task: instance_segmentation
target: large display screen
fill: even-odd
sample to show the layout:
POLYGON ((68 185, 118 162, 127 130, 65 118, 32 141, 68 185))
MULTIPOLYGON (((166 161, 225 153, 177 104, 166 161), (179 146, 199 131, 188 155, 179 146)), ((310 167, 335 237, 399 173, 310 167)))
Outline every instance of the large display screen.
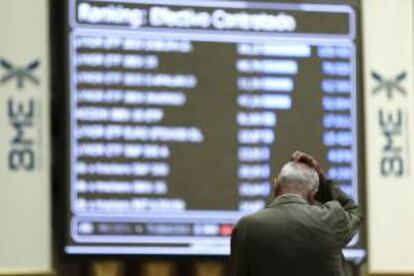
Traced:
MULTIPOLYGON (((65 252, 73 254, 229 255, 231 230, 241 216, 263 208, 271 199, 272 187, 271 180, 296 148, 308 152, 320 160, 329 176, 337 181, 343 190, 358 200, 358 73, 357 7, 351 5, 279 3, 245 1, 175 0, 102 0, 98 1, 72 0, 68 2, 68 29, 70 136, 67 227, 65 252)), ((346 256, 353 256, 360 251, 349 250, 346 256)), ((356 237, 350 247, 359 248, 356 237)))

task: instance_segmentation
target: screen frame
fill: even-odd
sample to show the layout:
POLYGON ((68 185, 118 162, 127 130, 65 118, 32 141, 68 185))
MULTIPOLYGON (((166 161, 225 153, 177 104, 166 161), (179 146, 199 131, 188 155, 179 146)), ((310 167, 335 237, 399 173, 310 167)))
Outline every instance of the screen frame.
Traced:
MULTIPOLYGON (((70 212, 69 197, 71 156, 70 139, 71 128, 70 123, 70 70, 69 43, 70 39, 69 10, 70 0, 50 1, 50 39, 52 55, 51 62, 51 70, 52 140, 52 193, 53 219, 52 223, 53 229, 53 240, 58 250, 59 255, 72 258, 96 257, 103 258, 142 258, 155 259, 178 260, 191 258, 195 260, 214 259, 220 260, 229 258, 228 255, 201 255, 186 254, 180 255, 142 254, 70 254, 65 251, 70 231, 69 219, 67 217, 70 212)), ((356 90, 356 102, 357 138, 356 145, 358 164, 358 170, 357 175, 359 203, 365 215, 366 213, 366 202, 365 171, 365 156, 363 95, 362 60, 361 5, 359 0, 333 0, 329 1, 315 0, 302 1, 298 0, 280 1, 281 2, 319 4, 344 4, 353 6, 356 16, 356 35, 355 39, 356 49, 356 90)), ((366 250, 367 246, 367 226, 364 222, 361 228, 359 240, 354 248, 366 250)), ((275 2, 269 0, 251 1, 252 2, 275 2)))

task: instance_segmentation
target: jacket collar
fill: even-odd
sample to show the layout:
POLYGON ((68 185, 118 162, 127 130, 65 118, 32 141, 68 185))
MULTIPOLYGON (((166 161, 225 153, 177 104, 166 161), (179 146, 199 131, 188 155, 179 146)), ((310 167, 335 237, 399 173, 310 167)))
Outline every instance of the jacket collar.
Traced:
POLYGON ((277 197, 270 203, 269 207, 271 207, 279 205, 295 203, 298 204, 308 204, 308 202, 299 195, 292 193, 285 193, 287 194, 283 194, 277 197))

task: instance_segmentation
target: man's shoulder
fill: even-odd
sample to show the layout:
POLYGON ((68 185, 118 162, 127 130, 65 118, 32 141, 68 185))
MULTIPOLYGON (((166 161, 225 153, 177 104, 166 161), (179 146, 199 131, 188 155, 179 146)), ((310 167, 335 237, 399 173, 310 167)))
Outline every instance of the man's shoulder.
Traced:
POLYGON ((255 221, 260 217, 261 217, 265 209, 261 209, 263 210, 259 210, 253 213, 249 214, 243 216, 239 219, 238 224, 247 224, 251 223, 255 221))
POLYGON ((237 225, 238 227, 250 225, 255 225, 259 222, 265 220, 266 220, 266 218, 269 214, 269 208, 265 208, 252 213, 248 214, 241 217, 237 223, 237 225))
POLYGON ((275 224, 298 221, 311 224, 315 223, 329 227, 331 227, 339 221, 344 219, 345 212, 339 202, 335 201, 331 201, 321 205, 298 204, 292 203, 293 204, 275 205, 271 206, 244 217, 241 221, 244 224, 261 224, 261 222, 265 224, 275 224))
POLYGON ((330 201, 322 205, 296 204, 288 204, 278 205, 272 204, 265 208, 244 216, 238 221, 237 226, 257 225, 262 223, 276 223, 277 220, 294 219, 292 220, 298 219, 304 221, 321 222, 319 223, 327 222, 333 219, 336 220, 342 218, 344 211, 338 201, 330 201))
POLYGON ((327 202, 323 204, 315 205, 310 206, 310 209, 314 212, 318 214, 323 217, 333 216, 337 216, 343 214, 345 214, 345 211, 339 202, 335 200, 333 200, 327 202))

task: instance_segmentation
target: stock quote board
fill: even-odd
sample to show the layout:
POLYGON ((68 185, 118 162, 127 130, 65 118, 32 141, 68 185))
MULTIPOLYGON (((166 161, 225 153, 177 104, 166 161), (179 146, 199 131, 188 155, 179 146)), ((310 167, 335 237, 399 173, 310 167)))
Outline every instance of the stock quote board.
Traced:
MULTIPOLYGON (((106 1, 69 0, 68 5, 68 47, 70 147, 65 253, 72 254, 229 255, 230 236, 234 225, 240 217, 265 207, 272 197, 272 179, 294 150, 299 149, 310 153, 320 160, 329 176, 337 181, 343 190, 358 200, 358 116, 357 112, 358 68, 358 8, 349 4, 309 4, 241 1, 138 0, 106 1)), ((356 237, 345 255, 353 256, 360 245, 356 237)))

